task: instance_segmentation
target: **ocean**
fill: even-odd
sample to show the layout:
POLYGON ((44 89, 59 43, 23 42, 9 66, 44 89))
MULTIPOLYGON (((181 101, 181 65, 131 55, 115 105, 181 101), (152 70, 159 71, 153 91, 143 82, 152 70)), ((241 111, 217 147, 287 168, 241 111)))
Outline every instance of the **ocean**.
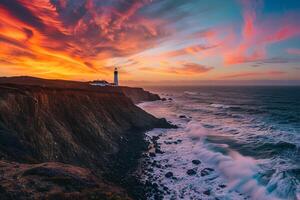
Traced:
MULTIPOLYGON (((237 199, 300 199, 300 87, 258 86, 253 87, 247 86, 228 86, 224 87, 218 86, 211 87, 203 86, 199 87, 171 87, 149 88, 167 100, 143 103, 138 106, 157 117, 163 117, 172 123, 178 125, 178 129, 155 129, 146 133, 149 141, 154 137, 158 138, 157 142, 162 152, 150 157, 150 162, 154 163, 142 176, 141 180, 156 183, 161 190, 163 199, 218 199, 222 200, 237 199)), ((157 198, 150 195, 149 199, 157 198)))

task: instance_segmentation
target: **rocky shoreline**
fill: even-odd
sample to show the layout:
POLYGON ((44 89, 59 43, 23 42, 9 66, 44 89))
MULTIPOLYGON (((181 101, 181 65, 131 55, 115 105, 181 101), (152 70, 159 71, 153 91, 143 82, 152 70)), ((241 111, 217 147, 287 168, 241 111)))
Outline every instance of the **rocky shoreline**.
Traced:
MULTIPOLYGON (((141 181, 144 186, 145 197, 148 199, 163 200, 166 196, 171 197, 174 193, 174 188, 168 188, 168 184, 167 186, 162 179, 169 180, 172 182, 176 182, 183 178, 175 175, 176 174, 172 165, 170 164, 168 159, 156 159, 156 157, 164 154, 169 152, 164 152, 161 147, 162 147, 162 143, 161 139, 163 135, 162 131, 157 130, 153 135, 147 137, 147 141, 149 142, 148 149, 144 153, 141 166, 142 166, 141 170, 141 181), (160 171, 165 173, 160 176, 156 176, 154 171, 160 171)), ((215 169, 209 167, 205 167, 200 159, 195 159, 190 161, 192 167, 185 169, 185 176, 189 176, 191 177, 196 176, 204 178, 214 173, 215 169)), ((180 146, 182 139, 177 139, 171 138, 168 141, 164 140, 164 145, 173 145, 180 146)), ((206 190, 202 192, 207 197, 211 195, 211 190, 206 190)), ((227 186, 221 183, 218 188, 222 189, 227 186)), ((183 193, 178 195, 184 196, 183 193)), ((176 199, 174 196, 172 199, 176 199)))
MULTIPOLYGON (((175 113, 166 111, 166 107, 173 103, 171 100, 167 102, 160 102, 146 103, 139 106, 151 113, 155 113, 156 116, 165 117, 173 123, 179 126, 177 129, 154 129, 146 133, 146 139, 149 143, 148 149, 144 154, 142 161, 142 169, 140 179, 145 186, 146 195, 147 199, 153 199, 157 200, 168 199, 220 199, 230 188, 227 181, 223 179, 218 168, 205 158, 206 155, 201 154, 202 147, 198 136, 195 136, 194 131, 199 127, 191 123, 192 116, 187 115, 184 113, 175 113)), ((244 195, 234 191, 235 198, 244 195)))

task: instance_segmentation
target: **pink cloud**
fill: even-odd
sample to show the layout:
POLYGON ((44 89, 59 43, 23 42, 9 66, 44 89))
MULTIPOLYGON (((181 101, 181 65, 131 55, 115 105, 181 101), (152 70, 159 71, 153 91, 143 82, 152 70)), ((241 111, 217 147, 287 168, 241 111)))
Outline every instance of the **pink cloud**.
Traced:
POLYGON ((242 1, 242 6, 244 7, 243 16, 243 23, 241 39, 236 38, 236 43, 232 49, 232 47, 228 48, 224 56, 224 63, 228 65, 232 64, 236 64, 255 61, 263 59, 267 57, 266 46, 281 41, 300 35, 300 23, 292 19, 299 18, 299 14, 289 13, 285 15, 280 19, 275 17, 272 18, 258 19, 257 15, 257 11, 261 5, 260 3, 256 3, 253 1, 242 1))
POLYGON ((269 76, 278 76, 284 74, 286 74, 286 72, 282 71, 266 71, 264 72, 244 72, 238 73, 222 76, 221 75, 220 79, 232 79, 239 78, 252 77, 269 76))
POLYGON ((300 49, 290 48, 286 50, 289 54, 296 55, 300 55, 300 49))

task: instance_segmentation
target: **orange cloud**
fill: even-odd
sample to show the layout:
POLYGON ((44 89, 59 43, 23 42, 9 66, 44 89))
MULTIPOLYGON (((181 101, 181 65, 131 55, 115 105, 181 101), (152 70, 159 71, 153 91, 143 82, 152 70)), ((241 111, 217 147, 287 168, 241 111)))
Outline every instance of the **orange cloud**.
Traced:
POLYGON ((189 46, 178 50, 168 52, 164 54, 163 55, 163 56, 170 57, 175 57, 179 56, 186 55, 190 54, 195 55, 200 52, 210 49, 214 48, 218 45, 211 46, 201 45, 191 45, 193 46, 189 46))
POLYGON ((193 63, 186 63, 182 65, 184 66, 178 67, 172 67, 158 68, 154 68, 144 67, 139 69, 142 71, 151 72, 167 74, 172 74, 184 76, 189 75, 198 75, 206 73, 212 70, 213 68, 214 67, 210 67, 199 64, 193 63))
POLYGON ((219 79, 233 79, 237 78, 254 77, 269 76, 273 77, 271 76, 278 76, 284 74, 286 74, 286 72, 282 71, 268 71, 264 72, 245 72, 232 74, 219 77, 219 79))
POLYGON ((94 1, 90 0, 84 1, 71 1, 61 0, 57 1, 43 0, 35 0, 34 3, 24 0, 4 0, 0 2, 0 44, 4 47, 0 49, 0 73, 14 75, 19 75, 26 74, 45 77, 49 78, 58 76, 70 79, 77 79, 83 77, 92 78, 100 74, 105 75, 111 70, 104 67, 110 64, 108 60, 114 57, 122 57, 131 55, 145 50, 156 45, 157 41, 169 34, 163 29, 164 21, 156 19, 150 19, 139 15, 137 11, 147 4, 148 0, 143 1, 121 2, 116 6, 104 6, 94 5, 94 1))

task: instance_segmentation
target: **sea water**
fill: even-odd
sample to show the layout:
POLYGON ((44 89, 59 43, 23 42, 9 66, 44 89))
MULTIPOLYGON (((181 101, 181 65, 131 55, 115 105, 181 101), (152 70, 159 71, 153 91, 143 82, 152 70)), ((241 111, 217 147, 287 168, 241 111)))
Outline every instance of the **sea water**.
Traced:
POLYGON ((159 136, 158 143, 163 153, 150 158, 158 164, 159 167, 155 167, 143 175, 142 180, 148 180, 168 189, 164 194, 164 199, 274 199, 300 199, 300 87, 235 87, 231 86, 225 87, 202 87, 179 87, 151 88, 168 100, 143 103, 138 106, 158 117, 164 117, 172 123, 178 125, 179 129, 155 129, 147 133, 147 137, 159 136), (174 177, 164 177, 167 172, 172 172, 174 177), (190 175, 186 172, 191 169, 197 173, 190 175), (196 165, 191 161, 198 160, 202 163, 196 165))

